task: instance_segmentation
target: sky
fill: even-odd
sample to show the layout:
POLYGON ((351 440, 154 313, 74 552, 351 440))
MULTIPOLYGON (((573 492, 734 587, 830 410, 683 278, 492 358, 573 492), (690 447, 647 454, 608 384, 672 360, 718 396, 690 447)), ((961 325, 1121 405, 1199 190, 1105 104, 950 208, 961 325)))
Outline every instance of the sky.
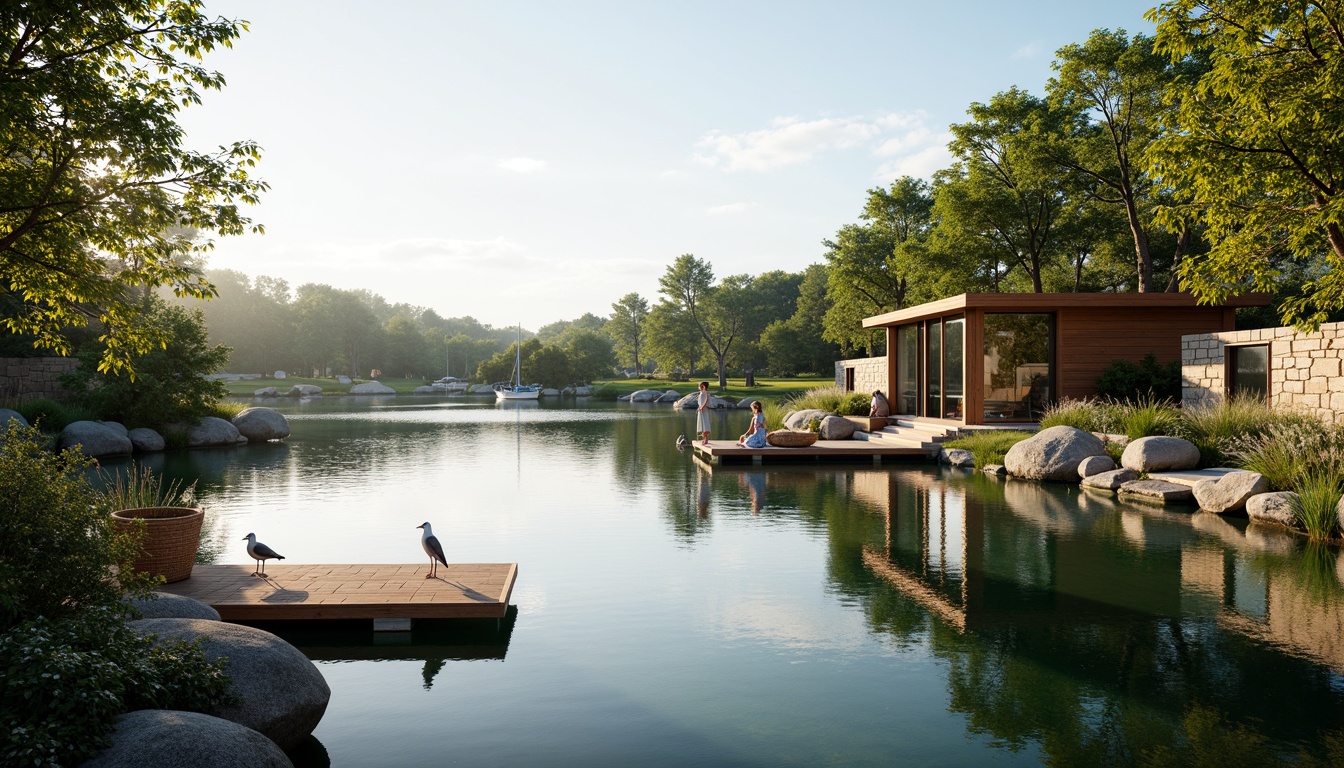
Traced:
POLYGON ((867 191, 906 175, 925 178, 949 164, 947 125, 964 121, 967 107, 1014 86, 1043 95, 1054 52, 1100 28, 1152 32, 1143 15, 1153 0, 794 2, 574 0, 344 2, 333 0, 205 0, 208 14, 249 21, 250 29, 230 48, 210 53, 204 64, 225 74, 227 87, 180 114, 188 146, 203 151, 244 138, 258 141, 265 153, 255 175, 271 184, 261 203, 246 211, 266 232, 217 239, 206 266, 342 288, 371 290, 388 300, 431 308, 444 317, 472 316, 484 324, 530 329, 590 312, 605 316, 630 291, 656 304, 659 278, 677 256, 689 253, 712 264, 716 277, 781 269, 794 273, 825 259, 823 241, 860 214, 867 191))

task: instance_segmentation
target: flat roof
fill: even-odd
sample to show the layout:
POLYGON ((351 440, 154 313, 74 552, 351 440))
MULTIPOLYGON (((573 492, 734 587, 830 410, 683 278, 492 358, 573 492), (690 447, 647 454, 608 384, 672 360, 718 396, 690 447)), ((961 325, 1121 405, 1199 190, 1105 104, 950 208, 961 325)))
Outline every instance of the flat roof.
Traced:
POLYGON ((1186 293, 967 293, 863 319, 862 327, 867 328, 894 326, 928 318, 961 313, 970 308, 1004 312, 1043 312, 1066 308, 1131 308, 1136 309, 1197 308, 1218 309, 1226 307, 1267 306, 1270 302, 1270 295, 1262 293, 1249 293, 1233 297, 1219 304, 1200 304, 1193 295, 1186 293))

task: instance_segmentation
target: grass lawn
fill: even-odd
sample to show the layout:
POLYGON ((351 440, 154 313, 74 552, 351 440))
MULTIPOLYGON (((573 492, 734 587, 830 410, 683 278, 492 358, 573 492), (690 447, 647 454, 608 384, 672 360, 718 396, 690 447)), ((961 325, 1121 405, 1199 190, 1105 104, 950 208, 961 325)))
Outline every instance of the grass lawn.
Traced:
MULTIPOLYGON (((715 380, 710 379, 710 392, 735 401, 749 396, 778 402, 794 394, 818 387, 833 386, 833 379, 820 377, 758 378, 755 387, 747 388, 743 378, 728 378, 728 388, 720 391, 715 380)), ((291 387, 298 384, 310 384, 322 387, 325 394, 342 394, 348 392, 352 385, 340 384, 333 378, 315 378, 291 377, 280 379, 266 378, 225 382, 229 395, 252 396, 258 389, 273 386, 283 395, 291 387)), ((619 379, 593 383, 593 387, 620 396, 642 389, 673 390, 686 394, 694 392, 699 380, 677 382, 660 379, 619 379)), ((428 383, 421 379, 405 379, 386 377, 378 381, 400 393, 410 394, 415 388, 428 383)), ((361 383, 365 379, 352 379, 353 383, 361 383)))

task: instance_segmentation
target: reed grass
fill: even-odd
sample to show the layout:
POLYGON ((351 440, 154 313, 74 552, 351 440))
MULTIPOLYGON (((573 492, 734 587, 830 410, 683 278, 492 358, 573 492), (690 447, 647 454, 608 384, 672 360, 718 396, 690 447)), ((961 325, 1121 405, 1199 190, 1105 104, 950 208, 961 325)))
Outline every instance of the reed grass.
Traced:
POLYGON ((848 391, 840 387, 833 386, 810 389, 789 397, 785 402, 786 410, 800 410, 817 409, 843 416, 848 415, 868 415, 871 405, 871 397, 867 394, 848 391))
POLYGON ((1120 422, 1121 432, 1132 440, 1143 437, 1161 435, 1172 435, 1181 431, 1182 417, 1181 412, 1168 401, 1150 397, 1145 397, 1133 402, 1117 403, 1111 402, 1110 406, 1120 422))
POLYGON ((973 455, 976 467, 981 468, 993 464, 1002 464, 1009 449, 1018 442, 1031 436, 1032 433, 1018 430, 977 430, 963 437, 944 443, 944 447, 969 450, 973 455))
POLYGON ((1294 513, 1312 541, 1322 541, 1336 536, 1338 529, 1338 506, 1341 496, 1341 476, 1335 468, 1315 467, 1306 471, 1296 486, 1297 496, 1290 500, 1294 513))
POLYGON ((105 474, 106 487, 102 495, 110 510, 155 507, 196 507, 195 482, 184 485, 180 478, 165 485, 162 478, 146 465, 122 473, 114 473, 110 478, 105 474))

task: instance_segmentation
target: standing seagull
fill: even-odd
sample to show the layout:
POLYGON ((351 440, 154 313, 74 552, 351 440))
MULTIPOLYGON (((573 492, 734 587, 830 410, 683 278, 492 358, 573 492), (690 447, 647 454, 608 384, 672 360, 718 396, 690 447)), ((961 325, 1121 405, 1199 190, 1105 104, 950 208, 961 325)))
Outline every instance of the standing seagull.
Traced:
POLYGON ((421 543, 425 553, 430 557, 431 571, 426 575, 426 579, 433 578, 436 574, 437 563, 442 563, 447 566, 443 549, 437 537, 433 535, 430 522, 426 522, 416 528, 422 529, 421 543))
POLYGON ((258 561, 257 568, 254 572, 254 576, 266 577, 263 569, 265 560, 270 559, 284 560, 284 556, 279 554, 263 543, 258 542, 254 533, 249 533, 244 538, 248 543, 246 549, 249 556, 258 561))

